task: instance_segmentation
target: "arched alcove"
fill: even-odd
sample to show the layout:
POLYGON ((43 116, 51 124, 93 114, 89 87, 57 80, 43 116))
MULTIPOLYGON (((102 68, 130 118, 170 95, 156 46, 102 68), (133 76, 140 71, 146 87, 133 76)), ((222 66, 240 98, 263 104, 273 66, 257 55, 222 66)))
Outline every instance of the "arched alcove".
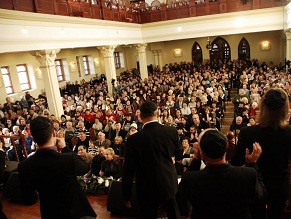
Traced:
POLYGON ((201 46, 195 41, 195 42, 192 47, 192 61, 194 61, 196 63, 201 63, 203 62, 203 58, 201 46))
POLYGON ((219 60, 223 61, 227 60, 231 60, 231 52, 229 44, 225 39, 221 37, 217 37, 211 44, 210 56, 210 60, 212 61, 214 60, 218 61, 219 60))
POLYGON ((239 60, 243 60, 250 59, 250 46, 247 40, 243 37, 239 43, 238 48, 238 58, 239 60))

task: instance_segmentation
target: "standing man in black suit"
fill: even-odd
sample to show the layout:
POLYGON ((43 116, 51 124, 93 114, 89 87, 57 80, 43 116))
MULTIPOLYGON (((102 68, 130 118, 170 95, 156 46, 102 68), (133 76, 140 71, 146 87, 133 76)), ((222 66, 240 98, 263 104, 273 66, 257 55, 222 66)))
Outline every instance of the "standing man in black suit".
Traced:
POLYGON ((174 127, 164 126, 158 122, 158 111, 157 106, 153 102, 145 101, 140 108, 140 116, 144 124, 142 130, 129 137, 126 146, 126 150, 124 164, 124 170, 122 179, 123 199, 126 207, 130 208, 131 206, 130 200, 131 196, 133 178, 136 177, 137 196, 141 213, 141 217, 145 219, 156 219, 157 217, 159 207, 163 206, 167 212, 168 219, 176 219, 180 218, 179 210, 175 199, 175 195, 177 191, 177 176, 172 158, 175 157, 179 158, 181 151, 179 144, 177 131, 174 127))
MULTIPOLYGON (((249 209, 250 202, 258 202, 264 199, 266 192, 261 175, 256 164, 259 157, 262 152, 261 146, 257 143, 253 143, 253 150, 250 155, 247 148, 245 157, 248 167, 234 167, 227 163, 225 158, 227 146, 227 141, 225 136, 219 131, 212 129, 207 129, 201 133, 198 140, 200 153, 207 166, 201 171, 188 171, 183 174, 181 182, 182 191, 191 204, 192 206, 192 210, 191 219, 208 219, 217 218, 234 219, 250 219, 251 217, 249 209)), ((194 158, 192 163, 199 160, 194 158)))
MULTIPOLYGON (((5 183, 4 175, 5 163, 5 157, 6 155, 3 149, 3 144, 4 143, 0 142, 0 182, 1 184, 5 183)), ((3 219, 7 219, 7 217, 3 211, 3 206, 1 200, 0 201, 0 218, 3 219)))
POLYGON ((54 137, 54 130, 52 121, 48 118, 39 116, 31 121, 31 132, 34 140, 37 144, 39 148, 34 155, 25 160, 18 165, 19 176, 21 185, 23 200, 25 204, 30 205, 34 203, 37 198, 36 191, 38 192, 40 201, 40 209, 42 219, 59 219, 63 218, 78 219, 85 217, 89 219, 96 218, 96 214, 87 199, 85 194, 81 189, 77 181, 77 176, 86 174, 89 170, 89 165, 81 160, 78 156, 65 146, 66 145, 64 139, 54 137))

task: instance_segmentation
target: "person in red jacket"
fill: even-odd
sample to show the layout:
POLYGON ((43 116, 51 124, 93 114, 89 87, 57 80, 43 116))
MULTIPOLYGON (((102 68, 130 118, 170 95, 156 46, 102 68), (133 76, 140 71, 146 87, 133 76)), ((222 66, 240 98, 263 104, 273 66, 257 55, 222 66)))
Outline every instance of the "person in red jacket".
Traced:
POLYGON ((90 112, 90 109, 86 109, 85 112, 82 113, 82 117, 84 118, 84 121, 86 129, 90 129, 92 126, 95 120, 95 118, 94 114, 90 112))

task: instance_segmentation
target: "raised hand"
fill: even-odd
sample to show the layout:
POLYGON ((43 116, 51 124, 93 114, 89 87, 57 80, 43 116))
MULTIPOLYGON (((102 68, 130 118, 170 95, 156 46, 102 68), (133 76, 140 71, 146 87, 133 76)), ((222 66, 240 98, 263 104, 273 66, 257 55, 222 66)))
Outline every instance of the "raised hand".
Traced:
POLYGON ((255 142, 254 144, 253 142, 253 150, 251 154, 249 154, 249 150, 250 149, 246 148, 245 158, 247 163, 256 163, 262 152, 262 149, 259 143, 255 142))

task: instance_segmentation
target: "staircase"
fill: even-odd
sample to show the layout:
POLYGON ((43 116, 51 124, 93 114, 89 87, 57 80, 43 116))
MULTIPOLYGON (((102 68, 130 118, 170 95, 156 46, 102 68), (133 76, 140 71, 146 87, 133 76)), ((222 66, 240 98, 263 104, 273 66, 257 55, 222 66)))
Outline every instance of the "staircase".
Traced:
MULTIPOLYGON (((230 126, 233 121, 234 117, 234 106, 232 102, 233 101, 227 101, 225 103, 225 112, 224 116, 221 120, 221 131, 224 135, 225 134, 229 131, 230 126)), ((234 89, 231 89, 230 98, 232 100, 233 98, 237 93, 237 89, 236 88, 232 88, 234 89)))

